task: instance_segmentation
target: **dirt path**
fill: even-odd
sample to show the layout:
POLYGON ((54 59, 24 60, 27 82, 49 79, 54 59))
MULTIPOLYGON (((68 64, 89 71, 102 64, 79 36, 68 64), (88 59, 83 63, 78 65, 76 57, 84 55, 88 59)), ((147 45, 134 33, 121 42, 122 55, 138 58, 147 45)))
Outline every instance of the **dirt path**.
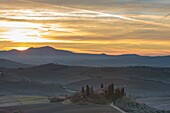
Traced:
POLYGON ((116 106, 112 103, 111 102, 110 106, 115 109, 119 111, 121 113, 127 113, 116 106))

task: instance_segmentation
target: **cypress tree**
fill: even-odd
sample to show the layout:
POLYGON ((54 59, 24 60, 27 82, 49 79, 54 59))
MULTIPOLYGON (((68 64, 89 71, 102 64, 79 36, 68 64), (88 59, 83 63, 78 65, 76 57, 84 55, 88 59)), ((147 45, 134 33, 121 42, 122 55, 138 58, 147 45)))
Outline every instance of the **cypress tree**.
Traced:
POLYGON ((108 96, 109 98, 111 94, 110 85, 108 87, 108 96))
POLYGON ((90 94, 90 89, 88 85, 86 87, 86 95, 89 96, 90 94))
POLYGON ((121 89, 117 88, 115 90, 115 99, 114 97, 115 101, 119 98, 120 98, 121 95, 120 90, 121 89))
POLYGON ((82 89, 81 93, 84 94, 85 91, 83 86, 82 89))
POLYGON ((104 88, 103 82, 101 85, 101 88, 104 88))
POLYGON ((121 89, 121 97, 125 96, 125 91, 124 87, 122 88, 121 89))
POLYGON ((91 86, 91 92, 89 93, 93 94, 93 86, 91 86))
POLYGON ((113 82, 110 86, 111 90, 110 88, 112 94, 114 94, 114 85, 113 82))

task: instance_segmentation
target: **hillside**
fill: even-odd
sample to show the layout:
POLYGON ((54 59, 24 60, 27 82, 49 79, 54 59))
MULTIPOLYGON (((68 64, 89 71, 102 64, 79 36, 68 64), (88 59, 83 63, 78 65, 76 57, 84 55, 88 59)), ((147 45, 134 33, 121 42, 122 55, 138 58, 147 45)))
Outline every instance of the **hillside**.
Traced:
MULTIPOLYGON (((84 85, 90 84, 94 86, 94 88, 98 88, 102 82, 103 83, 107 85, 107 84, 114 83, 118 86, 126 86, 126 89, 128 93, 128 95, 131 95, 135 97, 148 97, 155 96, 153 97, 160 96, 169 96, 170 94, 169 90, 170 86, 170 68, 162 68, 140 67, 118 67, 102 68, 92 67, 70 66, 60 65, 50 64, 46 64, 48 65, 44 65, 23 69, 2 69, 3 73, 4 71, 4 76, 1 76, 1 86, 3 86, 1 90, 9 89, 8 90, 13 94, 15 94, 15 92, 11 92, 16 90, 10 90, 11 88, 13 89, 18 88, 17 84, 23 84, 20 89, 24 88, 24 86, 30 85, 34 86, 34 88, 41 86, 42 84, 49 85, 51 88, 52 86, 51 84, 59 86, 60 90, 61 89, 63 93, 65 89, 64 87, 75 90, 80 90, 81 86, 86 86, 84 85), (12 87, 9 86, 12 85, 12 87)), ((50 91, 55 92, 52 87, 50 91)), ((42 89, 36 89, 36 91, 40 90, 42 89)), ((38 92, 34 92, 35 94, 38 92)), ((17 94, 19 93, 18 91, 17 94)))
POLYGON ((5 59, 0 59, 0 67, 11 68, 24 68, 32 66, 31 65, 20 63, 9 60, 5 59))

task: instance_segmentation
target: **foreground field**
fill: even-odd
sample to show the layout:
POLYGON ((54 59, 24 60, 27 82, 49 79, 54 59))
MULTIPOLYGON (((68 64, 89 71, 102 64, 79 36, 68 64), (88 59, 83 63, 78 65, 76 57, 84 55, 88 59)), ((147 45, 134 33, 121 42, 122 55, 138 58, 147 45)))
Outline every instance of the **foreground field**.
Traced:
POLYGON ((17 106, 26 105, 41 104, 49 103, 48 97, 44 96, 32 96, 18 95, 11 95, 7 96, 0 96, 0 107, 4 107, 17 106))
POLYGON ((73 105, 58 103, 50 103, 48 104, 41 104, 33 105, 17 106, 1 108, 2 109, 9 110, 7 111, 11 111, 20 110, 25 112, 23 113, 122 113, 112 107, 108 105, 73 105))

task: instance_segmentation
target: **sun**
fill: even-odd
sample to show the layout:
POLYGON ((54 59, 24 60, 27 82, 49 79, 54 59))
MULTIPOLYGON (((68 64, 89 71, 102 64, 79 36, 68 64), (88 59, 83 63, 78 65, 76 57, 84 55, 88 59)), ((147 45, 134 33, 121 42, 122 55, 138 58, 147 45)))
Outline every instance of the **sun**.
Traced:
POLYGON ((30 47, 17 47, 13 48, 19 51, 24 51, 28 49, 30 47))

